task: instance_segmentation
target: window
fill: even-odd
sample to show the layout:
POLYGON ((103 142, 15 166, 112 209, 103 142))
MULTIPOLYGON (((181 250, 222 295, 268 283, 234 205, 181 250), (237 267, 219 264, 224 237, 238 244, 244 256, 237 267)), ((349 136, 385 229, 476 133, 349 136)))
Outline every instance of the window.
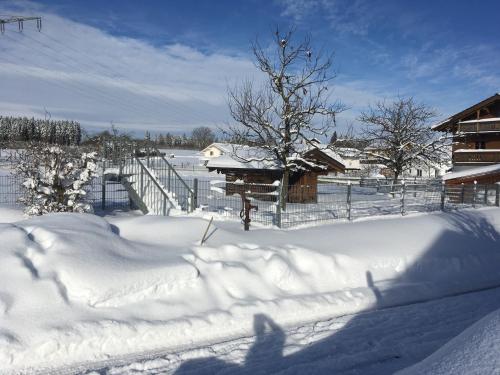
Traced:
POLYGON ((214 155, 214 151, 210 151, 210 156, 213 156, 214 155))
POLYGON ((417 169, 417 177, 422 177, 422 169, 417 169))

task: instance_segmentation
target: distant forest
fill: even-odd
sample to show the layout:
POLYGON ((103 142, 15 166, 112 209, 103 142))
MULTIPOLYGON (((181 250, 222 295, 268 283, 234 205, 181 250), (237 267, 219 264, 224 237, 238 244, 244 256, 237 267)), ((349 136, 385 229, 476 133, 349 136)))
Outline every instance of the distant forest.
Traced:
POLYGON ((162 134, 158 134, 152 138, 148 133, 147 136, 155 143, 160 147, 187 149, 203 149, 212 143, 217 141, 217 137, 211 129, 207 127, 199 127, 194 129, 188 137, 186 134, 180 135, 174 135, 170 133, 162 134))
POLYGON ((54 120, 46 120, 23 117, 4 117, 0 116, 0 141, 7 142, 23 141, 27 142, 32 141, 63 145, 79 145, 81 141, 81 127, 79 123, 74 121, 54 120))

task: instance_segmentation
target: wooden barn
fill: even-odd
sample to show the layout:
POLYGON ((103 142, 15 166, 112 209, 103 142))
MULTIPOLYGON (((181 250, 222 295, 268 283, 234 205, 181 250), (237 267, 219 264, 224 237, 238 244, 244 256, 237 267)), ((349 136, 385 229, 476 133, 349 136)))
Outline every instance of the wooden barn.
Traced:
POLYGON ((451 133, 453 137, 452 156, 453 169, 451 175, 445 175, 445 180, 447 185, 470 184, 475 181, 479 184, 488 184, 500 182, 500 95, 498 93, 464 110, 433 126, 433 130, 451 133))
MULTIPOLYGON (((233 151, 210 160, 206 165, 209 171, 215 171, 225 175, 226 182, 230 182, 226 188, 226 195, 240 194, 243 190, 262 200, 276 200, 277 182, 282 181, 283 169, 280 163, 268 157, 265 150, 260 147, 241 146, 233 146, 233 151)), ((289 178, 288 203, 310 203, 317 202, 317 192, 318 176, 334 172, 342 174, 346 168, 341 157, 325 145, 317 145, 305 153, 305 158, 296 162, 302 166, 302 171, 292 173, 289 178)))

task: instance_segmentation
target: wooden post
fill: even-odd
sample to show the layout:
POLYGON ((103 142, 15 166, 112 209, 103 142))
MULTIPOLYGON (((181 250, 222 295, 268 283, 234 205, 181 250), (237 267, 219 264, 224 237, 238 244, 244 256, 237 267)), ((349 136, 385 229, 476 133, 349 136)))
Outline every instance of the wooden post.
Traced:
POLYGON ((193 183, 193 195, 191 198, 191 212, 195 212, 194 211, 198 206, 198 178, 194 178, 193 183))
POLYGON ((417 196, 417 190, 416 177, 414 177, 414 185, 413 187, 414 191, 414 195, 413 195, 415 199, 417 196))
POLYGON ((167 198, 164 194, 163 197, 163 216, 167 216, 167 198))
POLYGON ((349 221, 350 221, 352 217, 351 214, 351 207, 352 209, 351 200, 351 196, 352 192, 351 187, 352 189, 351 183, 349 180, 347 187, 347 216, 349 221))
POLYGON ((465 202, 465 185, 463 182, 461 185, 461 204, 464 204, 465 202))
POLYGON ((381 192, 380 191, 380 181, 377 177, 376 183, 377 181, 377 193, 381 192))
POLYGON ((484 205, 487 206, 488 202, 488 186, 486 183, 484 186, 484 205))
POLYGON ((441 194, 441 203, 440 207, 443 212, 445 208, 445 202, 446 188, 445 181, 442 181, 441 194))
POLYGON ((206 239, 206 236, 210 227, 210 224, 211 226, 213 220, 213 216, 212 216, 208 224, 201 241, 200 245, 203 245, 206 239))

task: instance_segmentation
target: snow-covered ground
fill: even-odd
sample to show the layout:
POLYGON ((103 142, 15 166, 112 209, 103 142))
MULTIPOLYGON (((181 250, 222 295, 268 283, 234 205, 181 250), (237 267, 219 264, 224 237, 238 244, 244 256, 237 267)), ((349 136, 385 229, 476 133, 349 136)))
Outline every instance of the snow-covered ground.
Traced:
POLYGON ((405 370, 397 373, 400 375, 417 375, 422 374, 445 375, 467 374, 469 375, 478 374, 500 374, 500 309, 498 309, 488 315, 468 328, 456 337, 447 343, 437 351, 421 362, 405 370))
MULTIPOLYGON (((492 290, 471 293, 420 303, 378 310, 300 325, 290 328, 281 328, 264 316, 255 316, 255 327, 266 327, 255 335, 179 351, 154 352, 135 357, 127 357, 94 363, 88 373, 97 374, 265 374, 319 374, 370 375, 391 374, 412 364, 437 350, 438 355, 432 355, 434 367, 418 365, 414 369, 408 370, 409 374, 442 374, 436 371, 437 364, 444 374, 498 374, 498 321, 488 323, 488 331, 482 329, 479 333, 488 339, 481 342, 472 355, 461 357, 458 350, 453 362, 442 356, 440 348, 450 340, 455 343, 455 336, 482 317, 500 306, 500 287, 492 290)), ((88 365, 76 366, 71 369, 75 372, 89 370, 88 365)), ((476 337, 467 347, 471 349, 479 341, 476 337)))
MULTIPOLYGON (((223 364, 226 373, 239 369, 252 358, 266 364, 260 373, 282 371, 274 351, 291 341, 284 355, 309 356, 303 351, 308 344, 333 335, 332 349, 346 340, 343 326, 349 327, 369 312, 500 285, 500 209, 493 208, 330 225, 296 230, 256 229, 246 232, 236 222, 218 222, 210 231, 204 247, 199 244, 208 222, 202 218, 140 216, 103 218, 82 214, 56 214, 20 221, 14 212, 0 210, 1 259, 0 268, 0 373, 40 371, 85 363, 79 369, 90 367, 89 362, 123 360, 143 355, 151 358, 150 352, 179 353, 166 371, 185 373, 199 362, 196 358, 217 355, 217 342, 235 342, 240 354, 212 361, 212 365, 223 364), (303 336, 297 327, 307 327, 303 336)), ((460 318, 462 322, 437 337, 425 337, 427 348, 409 356, 401 349, 396 356, 405 356, 392 370, 399 369, 422 359, 469 324, 500 306, 498 291, 491 291, 491 300, 472 299, 476 313, 460 318)), ((381 330, 370 333, 369 327, 386 321, 382 314, 378 320, 365 321, 366 351, 380 339, 381 330)), ((353 354, 339 357, 338 369, 356 368, 353 354)), ((400 319, 398 329, 404 330, 406 319, 400 319)))

